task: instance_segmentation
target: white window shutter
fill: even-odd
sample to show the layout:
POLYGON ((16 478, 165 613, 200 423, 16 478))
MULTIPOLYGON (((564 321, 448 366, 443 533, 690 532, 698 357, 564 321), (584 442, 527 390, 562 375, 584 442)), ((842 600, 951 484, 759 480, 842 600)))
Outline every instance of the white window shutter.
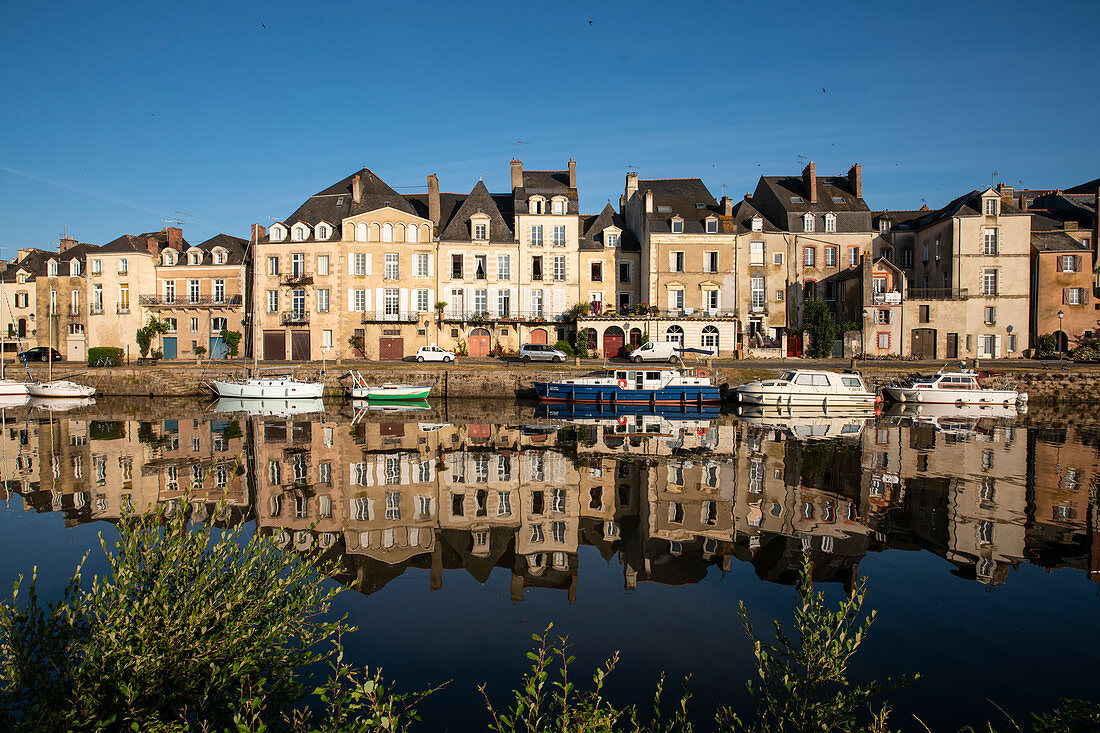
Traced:
POLYGON ((347 261, 348 275, 354 275, 354 255, 349 252, 346 257, 347 261))
POLYGON ((375 301, 377 305, 377 308, 380 312, 384 307, 384 288, 375 288, 375 301))
POLYGON ((372 274, 372 255, 368 251, 365 255, 365 271, 368 276, 372 274))
POLYGON ((352 313, 355 309, 354 296, 354 289, 348 289, 348 311, 352 313))
POLYGON ((399 312, 403 314, 408 312, 408 297, 409 293, 407 288, 401 288, 399 291, 399 312))
MULTIPOLYGON (((371 310, 371 293, 370 289, 364 289, 364 307, 365 311, 371 310)), ((379 306, 381 305, 381 301, 379 301, 379 306)))
POLYGON ((436 298, 435 297, 435 291, 432 289, 428 289, 428 310, 431 311, 435 309, 436 298))
POLYGON ((434 257, 431 253, 427 255, 428 264, 428 268, 427 272, 429 277, 434 277, 434 257))
POLYGON ((675 272, 675 257, 674 253, 670 252, 669 255, 669 272, 675 272))
POLYGON ((977 356, 981 358, 987 357, 984 349, 985 343, 984 337, 979 335, 977 338, 977 356))
POLYGON ((994 341, 994 358, 1000 358, 1002 354, 1001 349, 1001 345, 1002 339, 1001 335, 996 335, 994 341))

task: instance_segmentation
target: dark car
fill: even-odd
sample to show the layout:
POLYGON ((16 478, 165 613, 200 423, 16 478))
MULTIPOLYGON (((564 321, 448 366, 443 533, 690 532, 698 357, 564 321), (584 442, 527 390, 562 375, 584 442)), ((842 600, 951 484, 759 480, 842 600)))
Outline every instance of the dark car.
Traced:
POLYGON ((20 353, 19 358, 22 362, 35 361, 45 362, 52 361, 63 361, 62 355, 55 349, 48 347, 35 347, 20 353))

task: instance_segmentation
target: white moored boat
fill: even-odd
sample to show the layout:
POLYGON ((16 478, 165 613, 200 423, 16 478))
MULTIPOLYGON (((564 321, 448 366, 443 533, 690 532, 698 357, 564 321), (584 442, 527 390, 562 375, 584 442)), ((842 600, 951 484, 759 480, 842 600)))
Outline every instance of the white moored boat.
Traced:
POLYGON ((387 383, 375 386, 369 385, 359 371, 350 371, 347 376, 352 380, 350 395, 353 399, 364 399, 390 401, 423 400, 429 396, 432 387, 427 386, 387 383))
POLYGON ((94 387, 79 384, 66 380, 55 380, 28 385, 28 390, 31 397, 44 398, 58 398, 75 399, 90 397, 94 395, 96 391, 94 387))
POLYGON ((884 396, 899 402, 937 403, 942 404, 977 405, 1017 404, 1028 401, 1028 394, 1019 392, 1010 385, 986 388, 979 385, 978 376, 973 370, 964 369, 953 371, 942 369, 934 375, 914 378, 903 384, 884 388, 884 396))
POLYGON ((860 406, 872 408, 876 402, 876 395, 868 390, 862 377, 856 373, 837 373, 828 371, 795 369, 786 371, 779 377, 741 385, 735 389, 736 398, 747 404, 793 406, 848 407, 860 406))
POLYGON ((275 376, 273 377, 253 377, 238 381, 228 380, 212 380, 212 386, 218 397, 237 399, 261 399, 296 400, 323 398, 324 382, 310 382, 299 380, 289 376, 275 376))

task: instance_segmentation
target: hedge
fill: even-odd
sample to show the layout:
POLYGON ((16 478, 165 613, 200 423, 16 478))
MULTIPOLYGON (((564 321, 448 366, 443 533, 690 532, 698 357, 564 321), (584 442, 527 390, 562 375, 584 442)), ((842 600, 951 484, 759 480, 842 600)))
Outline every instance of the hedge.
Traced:
POLYGON ((116 347, 93 347, 88 349, 88 366, 99 366, 100 360, 105 360, 105 365, 112 366, 119 366, 123 363, 124 349, 116 347))

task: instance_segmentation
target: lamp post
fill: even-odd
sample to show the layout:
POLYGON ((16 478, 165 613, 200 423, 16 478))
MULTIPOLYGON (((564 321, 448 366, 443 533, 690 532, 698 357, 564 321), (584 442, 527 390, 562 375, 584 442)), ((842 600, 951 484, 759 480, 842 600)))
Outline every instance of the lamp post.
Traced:
POLYGON ((1059 320, 1059 329, 1058 340, 1060 360, 1061 362, 1064 358, 1063 342, 1064 332, 1062 329, 1062 320, 1064 317, 1064 311, 1060 310, 1057 315, 1059 320))

